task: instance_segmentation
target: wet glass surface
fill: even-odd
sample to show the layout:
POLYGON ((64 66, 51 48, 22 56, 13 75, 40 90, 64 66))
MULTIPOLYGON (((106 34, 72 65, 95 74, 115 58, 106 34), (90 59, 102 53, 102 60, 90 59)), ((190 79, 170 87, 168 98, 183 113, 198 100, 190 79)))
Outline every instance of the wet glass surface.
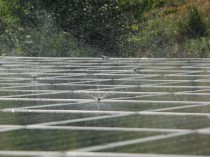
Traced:
POLYGON ((210 113, 210 105, 202 105, 198 107, 192 107, 183 109, 179 109, 169 110, 171 112, 181 112, 186 113, 184 112, 189 113, 210 113))
POLYGON ((201 117, 187 116, 167 116, 163 115, 159 116, 149 115, 132 115, 130 116, 129 116, 114 118, 102 120, 96 120, 84 122, 71 123, 68 125, 77 126, 88 126, 107 127, 119 127, 138 128, 165 128, 170 129, 168 128, 177 129, 194 129, 205 128, 209 126, 210 126, 210 118, 205 116, 201 117))
POLYGON ((96 102, 92 102, 92 103, 73 104, 65 105, 59 105, 51 107, 52 106, 41 108, 43 109, 52 110, 50 109, 60 110, 64 109, 65 110, 91 110, 108 111, 139 111, 152 110, 157 109, 174 107, 183 106, 183 104, 179 104, 161 103, 127 103, 119 102, 111 103, 107 103, 99 102, 101 103, 96 102))
POLYGON ((111 152, 108 157, 117 156, 115 153, 128 153, 128 157, 132 155, 132 153, 162 155, 160 154, 173 155, 210 155, 210 106, 210 59, 155 59, 113 58, 106 60, 99 58, 42 58, 0 57, 0 157, 7 151, 7 156, 22 156, 21 153, 25 153, 24 156, 51 156, 49 151, 53 151, 55 157, 59 157, 64 154, 68 156, 68 152, 76 150, 79 152, 96 152, 103 153, 97 156, 106 156, 105 152, 111 152), (12 151, 22 151, 18 154, 12 154, 12 151))
MULTIPOLYGON (((61 102, 52 102, 49 100, 50 101, 45 100, 47 101, 42 101, 38 99, 36 100, 38 101, 33 101, 29 99, 27 101, 19 100, 11 100, 8 98, 5 100, 0 100, 0 109, 16 108, 26 107, 30 107, 41 106, 48 105, 46 106, 50 105, 50 106, 54 104, 57 105, 55 104, 60 104, 61 102)), ((72 102, 68 102, 68 104, 70 103, 72 102)), ((63 103, 65 104, 65 102, 62 102, 63 103)))
POLYGON ((68 120, 83 118, 88 117, 93 117, 93 115, 89 114, 83 114, 75 113, 69 114, 61 113, 63 114, 57 113, 1 113, 0 124, 1 125, 24 125, 33 124, 49 122, 59 121, 68 120))
POLYGON ((137 133, 131 132, 116 132, 108 131, 110 132, 98 131, 73 131, 67 130, 69 131, 61 130, 19 130, 15 131, 12 131, 4 133, 0 133, 1 142, 0 145, 1 150, 20 150, 53 151, 74 150, 83 147, 85 147, 97 145, 124 140, 132 139, 150 136, 153 135, 157 135, 158 133, 141 132, 137 133))
POLYGON ((210 153, 209 144, 210 146, 210 137, 209 135, 189 134, 191 135, 187 135, 178 137, 169 138, 167 139, 154 141, 137 144, 124 147, 120 147, 107 150, 105 151, 112 152, 117 152, 136 153, 144 153, 163 154, 175 154, 182 155, 180 154, 193 155, 209 155, 210 153))

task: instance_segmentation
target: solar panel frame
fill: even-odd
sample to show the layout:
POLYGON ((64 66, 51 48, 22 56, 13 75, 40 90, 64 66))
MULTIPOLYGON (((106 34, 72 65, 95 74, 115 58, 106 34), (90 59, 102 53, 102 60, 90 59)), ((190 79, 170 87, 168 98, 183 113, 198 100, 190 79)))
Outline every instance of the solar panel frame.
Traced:
POLYGON ((0 57, 0 140, 4 141, 5 145, 0 145, 0 156, 53 156, 57 157, 62 156, 78 156, 89 157, 100 156, 109 157, 128 156, 132 157, 139 156, 146 156, 150 157, 159 156, 183 157, 194 156, 198 157, 210 155, 210 144, 207 139, 210 137, 210 80, 210 59, 186 58, 82 58, 29 57, 0 57), (180 145, 185 144, 183 150, 180 145), (165 150, 164 146, 167 146, 167 151, 165 150), (143 145, 145 149, 141 148, 143 145))

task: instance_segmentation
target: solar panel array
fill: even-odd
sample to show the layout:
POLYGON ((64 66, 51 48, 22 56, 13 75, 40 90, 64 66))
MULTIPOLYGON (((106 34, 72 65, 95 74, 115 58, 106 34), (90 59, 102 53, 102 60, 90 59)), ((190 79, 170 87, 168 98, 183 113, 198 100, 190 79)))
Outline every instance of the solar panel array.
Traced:
POLYGON ((210 155, 210 59, 199 59, 129 58, 48 58, 12 57, 0 57, 0 156, 25 156, 29 157, 34 156, 52 156, 56 157, 65 156, 92 157, 96 156, 107 157, 127 157, 144 156, 148 157, 167 156, 171 156, 175 157, 182 156, 206 156, 210 155))

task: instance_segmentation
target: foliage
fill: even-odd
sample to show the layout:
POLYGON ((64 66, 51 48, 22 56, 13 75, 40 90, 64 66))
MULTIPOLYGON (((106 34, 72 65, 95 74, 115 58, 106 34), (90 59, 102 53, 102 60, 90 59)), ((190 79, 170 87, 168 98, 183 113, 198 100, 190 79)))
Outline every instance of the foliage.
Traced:
POLYGON ((200 38, 187 40, 186 45, 185 43, 185 48, 187 56, 187 57, 191 57, 191 56, 195 57, 202 58, 210 57, 209 55, 210 49, 210 38, 208 37, 202 37, 200 38))
POLYGON ((51 15, 44 11, 39 11, 36 16, 39 21, 36 21, 36 27, 24 27, 24 23, 22 26, 15 27, 9 24, 4 31, 3 29, 0 40, 0 54, 5 55, 14 55, 35 56, 49 56, 53 57, 58 56, 62 57, 65 56, 85 56, 90 55, 96 51, 82 45, 70 34, 57 27, 54 23, 51 15))
MULTIPOLYGON (((197 4, 197 2, 195 6, 191 6, 183 0, 172 1, 168 0, 170 1, 166 1, 160 5, 155 5, 152 10, 148 11, 144 14, 144 21, 139 24, 140 29, 138 33, 133 35, 130 39, 132 43, 136 44, 136 56, 140 57, 144 56, 151 57, 208 57, 210 51, 208 41, 209 43, 210 35, 208 30, 210 25, 208 23, 210 16, 205 12, 210 8, 210 4, 205 6, 205 9, 197 4)), ((192 0, 190 4, 196 3, 192 0)))
POLYGON ((206 31, 206 27, 205 24, 201 18, 199 14, 197 9, 194 7, 190 7, 183 16, 180 20, 179 25, 179 31, 180 35, 186 37, 191 38, 195 38, 201 36, 203 36, 206 31))
POLYGON ((72 35, 57 27, 52 16, 40 7, 37 7, 41 4, 30 3, 25 0, 16 0, 12 3, 8 0, 0 0, 0 12, 1 16, 0 21, 0 36, 1 34, 0 43, 0 55, 14 55, 37 56, 85 56, 90 55, 96 51, 85 46, 80 44, 72 35))
POLYGON ((209 50, 210 28, 210 14, 208 11, 210 8, 210 1, 206 0, 201 2, 196 0, 105 0, 101 1, 91 0, 34 0, 30 1, 26 0, 0 0, 0 55, 15 55, 38 56, 100 56, 102 55, 128 57, 208 57, 209 50))
POLYGON ((18 24, 19 20, 17 16, 16 17, 15 13, 18 7, 16 3, 11 1, 4 0, 0 0, 0 21, 2 26, 2 23, 9 24, 18 24))
POLYGON ((124 17, 120 13, 118 6, 117 0, 110 1, 110 0, 99 1, 87 0, 74 0, 70 1, 64 0, 47 0, 46 3, 46 8, 54 13, 53 15, 55 16, 57 24, 66 31, 72 34, 81 41, 89 45, 96 45, 107 52, 111 50, 117 53, 117 42, 118 36, 122 34, 123 28, 125 27, 124 20, 119 21, 119 17, 120 18, 124 17))

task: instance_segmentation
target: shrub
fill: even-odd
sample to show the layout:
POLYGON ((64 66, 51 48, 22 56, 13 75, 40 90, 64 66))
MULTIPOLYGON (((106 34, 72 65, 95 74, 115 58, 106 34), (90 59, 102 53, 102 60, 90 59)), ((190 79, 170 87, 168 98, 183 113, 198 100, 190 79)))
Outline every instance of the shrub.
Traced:
POLYGON ((180 18, 179 27, 179 38, 196 38, 204 35, 207 29, 205 24, 201 18, 198 11, 195 7, 189 7, 186 13, 180 18))
POLYGON ((210 51, 210 38, 208 37, 200 37, 202 38, 192 39, 188 40, 185 44, 185 48, 184 46, 186 52, 186 56, 184 57, 193 57, 197 58, 195 57, 203 58, 210 57, 209 55, 210 51))

